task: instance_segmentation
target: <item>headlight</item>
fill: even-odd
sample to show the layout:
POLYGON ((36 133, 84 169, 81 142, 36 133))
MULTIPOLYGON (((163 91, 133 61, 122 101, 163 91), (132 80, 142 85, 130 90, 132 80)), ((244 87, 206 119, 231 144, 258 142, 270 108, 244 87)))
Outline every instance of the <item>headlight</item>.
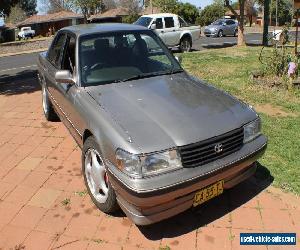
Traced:
POLYGON ((261 122, 260 118, 257 118, 257 119, 249 123, 244 126, 244 143, 245 143, 249 142, 253 140, 261 134, 261 122))
POLYGON ((119 170, 120 168, 124 172, 134 177, 140 177, 152 175, 160 173, 167 171, 174 170, 182 167, 180 158, 177 150, 170 150, 162 152, 152 154, 144 155, 137 155, 131 154, 119 148, 116 152, 116 157, 119 170))

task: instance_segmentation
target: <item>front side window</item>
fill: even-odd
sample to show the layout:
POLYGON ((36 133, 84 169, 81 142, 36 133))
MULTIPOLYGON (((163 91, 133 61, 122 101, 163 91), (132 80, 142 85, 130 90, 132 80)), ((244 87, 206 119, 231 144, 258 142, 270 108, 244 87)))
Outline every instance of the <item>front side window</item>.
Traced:
POLYGON ((212 25, 222 25, 224 22, 222 20, 218 20, 214 22, 213 21, 212 25))
POLYGON ((179 18, 180 27, 184 27, 188 26, 186 22, 180 17, 179 18))
POLYGON ((62 69, 67 70, 68 70, 73 74, 75 71, 75 56, 76 50, 75 52, 76 44, 76 39, 72 36, 68 36, 67 39, 65 47, 63 59, 62 64, 62 69))
POLYGON ((139 78, 150 77, 163 74, 170 74, 182 70, 180 66, 169 51, 152 31, 130 31, 126 32, 117 32, 105 34, 95 34, 81 37, 79 44, 80 76, 83 86, 101 85, 116 82, 126 81, 132 78, 139 78))
POLYGON ((174 21, 173 17, 166 17, 165 19, 164 17, 165 24, 165 28, 173 28, 174 26, 174 21))
POLYGON ((60 68, 61 56, 62 51, 64 46, 65 40, 65 34, 61 33, 60 32, 56 38, 48 52, 48 59, 52 64, 58 68, 60 68))

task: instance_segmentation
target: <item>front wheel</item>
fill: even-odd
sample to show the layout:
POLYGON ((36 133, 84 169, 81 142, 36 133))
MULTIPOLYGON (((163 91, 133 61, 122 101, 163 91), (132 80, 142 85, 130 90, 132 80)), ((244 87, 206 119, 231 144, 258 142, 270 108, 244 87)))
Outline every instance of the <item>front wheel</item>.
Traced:
POLYGON ((234 33, 234 37, 237 37, 238 35, 238 30, 235 30, 234 33))
POLYGON ((180 48, 181 52, 190 52, 192 47, 192 42, 190 38, 188 37, 183 37, 180 42, 180 48))
POLYGON ((224 35, 223 31, 221 29, 218 33, 218 37, 223 37, 224 35))
POLYGON ((115 191, 113 189, 109 181, 108 175, 106 169, 105 163, 100 153, 100 148, 93 136, 88 137, 84 143, 82 154, 82 167, 84 178, 84 180, 90 196, 95 205, 102 211, 106 213, 111 213, 115 212, 118 208, 115 191))

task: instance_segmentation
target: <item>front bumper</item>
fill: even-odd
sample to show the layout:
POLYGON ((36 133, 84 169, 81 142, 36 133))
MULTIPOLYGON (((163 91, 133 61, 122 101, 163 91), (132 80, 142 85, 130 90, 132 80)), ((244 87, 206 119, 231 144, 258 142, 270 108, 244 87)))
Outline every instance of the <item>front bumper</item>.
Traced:
POLYGON ((232 187, 254 174, 256 170, 256 160, 263 155, 267 146, 267 140, 263 135, 252 142, 245 144, 241 150, 233 154, 211 163, 192 169, 186 169, 180 174, 178 170, 161 177, 165 181, 156 182, 155 180, 160 178, 148 178, 148 180, 143 179, 135 182, 141 182, 134 187, 131 183, 121 180, 112 167, 107 168, 109 171, 110 181, 116 192, 119 205, 129 218, 137 225, 146 225, 155 223, 173 216, 182 212, 192 207, 194 194, 200 189, 220 180, 224 180, 224 188, 227 189, 232 187), (199 172, 192 178, 187 178, 187 174, 183 172, 199 172), (175 173, 177 174, 172 178, 168 178, 175 173))
POLYGON ((205 36, 210 37, 216 37, 218 35, 218 31, 212 30, 205 30, 204 32, 205 36))

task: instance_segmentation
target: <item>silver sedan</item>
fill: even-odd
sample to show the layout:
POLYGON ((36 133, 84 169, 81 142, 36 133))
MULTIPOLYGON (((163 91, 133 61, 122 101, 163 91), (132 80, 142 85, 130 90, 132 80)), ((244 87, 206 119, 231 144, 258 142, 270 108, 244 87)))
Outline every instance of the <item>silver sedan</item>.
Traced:
POLYGON ((235 20, 229 19, 220 19, 205 27, 204 34, 208 37, 221 37, 229 35, 233 36, 237 36, 238 32, 238 24, 235 20))

